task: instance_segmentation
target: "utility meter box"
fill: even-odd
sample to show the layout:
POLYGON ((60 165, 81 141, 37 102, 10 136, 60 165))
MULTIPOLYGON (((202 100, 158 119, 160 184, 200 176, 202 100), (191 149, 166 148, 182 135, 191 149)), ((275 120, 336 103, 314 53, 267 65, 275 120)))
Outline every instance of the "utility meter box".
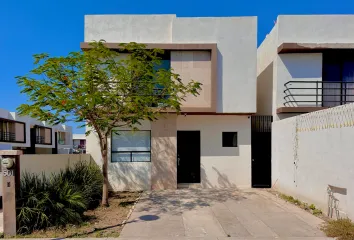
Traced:
POLYGON ((6 169, 10 169, 14 168, 15 164, 15 158, 12 158, 6 157, 2 159, 2 166, 6 168, 6 169))

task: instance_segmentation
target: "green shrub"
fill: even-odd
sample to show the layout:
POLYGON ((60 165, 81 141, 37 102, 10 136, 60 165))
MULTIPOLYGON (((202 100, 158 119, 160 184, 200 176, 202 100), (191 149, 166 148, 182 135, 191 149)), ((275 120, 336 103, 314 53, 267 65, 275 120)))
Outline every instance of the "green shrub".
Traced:
POLYGON ((310 207, 311 210, 315 210, 316 208, 314 204, 311 204, 310 207))
POLYGON ((317 216, 322 214, 322 212, 321 210, 316 208, 314 204, 311 204, 310 206, 306 203, 294 198, 295 197, 290 196, 280 193, 279 195, 282 199, 291 203, 297 205, 303 209, 308 211, 311 210, 312 214, 317 216))
POLYGON ((62 171, 58 174, 64 179, 68 181, 78 187, 78 190, 82 193, 84 197, 87 202, 87 208, 90 209, 97 207, 102 197, 102 192, 103 178, 102 173, 99 167, 95 164, 88 164, 84 162, 79 162, 72 168, 68 168, 64 170, 66 171, 62 171))
POLYGON ((57 174, 53 174, 49 177, 43 174, 41 176, 24 172, 21 178, 20 193, 16 203, 17 207, 17 219, 19 228, 18 233, 29 233, 35 230, 44 229, 53 226, 64 226, 70 223, 74 224, 82 222, 82 217, 85 210, 92 207, 97 206, 101 197, 103 179, 100 170, 96 165, 81 162, 72 167, 64 170, 57 174))

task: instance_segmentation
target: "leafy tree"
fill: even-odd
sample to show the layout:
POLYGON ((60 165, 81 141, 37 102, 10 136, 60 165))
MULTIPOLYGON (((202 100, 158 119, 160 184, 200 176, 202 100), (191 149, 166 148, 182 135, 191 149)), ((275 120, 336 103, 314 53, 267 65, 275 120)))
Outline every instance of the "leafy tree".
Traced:
POLYGON ((17 109, 21 115, 25 115, 54 124, 64 123, 68 121, 83 122, 87 125, 86 136, 93 131, 97 134, 102 156, 102 170, 104 179, 102 199, 102 205, 108 205, 107 150, 107 140, 114 129, 125 126, 135 130, 142 120, 155 121, 164 114, 180 112, 182 103, 186 95, 191 94, 196 96, 201 88, 201 84, 192 80, 186 85, 181 80, 179 74, 174 73, 172 69, 162 69, 158 67, 161 63, 163 50, 157 49, 146 49, 146 45, 134 43, 121 44, 121 49, 117 51, 106 48, 103 41, 90 43, 90 50, 73 52, 64 57, 51 57, 47 54, 34 54, 34 61, 35 67, 27 75, 17 77, 18 85, 22 88, 21 93, 27 94, 29 98, 29 103, 20 105, 17 109))

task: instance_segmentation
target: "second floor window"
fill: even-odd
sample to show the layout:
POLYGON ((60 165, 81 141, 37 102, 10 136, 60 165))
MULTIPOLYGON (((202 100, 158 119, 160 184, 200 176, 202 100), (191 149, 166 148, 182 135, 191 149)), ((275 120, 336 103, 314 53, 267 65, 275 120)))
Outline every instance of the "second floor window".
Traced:
POLYGON ((58 132, 58 144, 64 145, 66 142, 66 135, 65 137, 66 133, 64 132, 58 132))
POLYGON ((323 106, 327 107, 331 107, 353 102, 354 102, 354 51, 348 50, 332 50, 334 51, 324 52, 323 55, 323 88, 322 92, 323 96, 323 106))
MULTIPOLYGON (((161 60, 161 64, 157 66, 155 66, 155 70, 158 71, 159 69, 163 69, 168 70, 171 68, 171 63, 169 58, 170 56, 168 52, 168 55, 165 56, 163 60, 161 60)), ((153 93, 155 95, 160 95, 159 99, 166 99, 170 96, 169 95, 163 94, 164 90, 164 87, 158 84, 156 84, 153 93)), ((160 102, 157 102, 159 103, 154 103, 153 102, 152 107, 159 107, 164 103, 160 102)))
POLYGON ((0 120, 0 141, 9 142, 14 142, 16 141, 15 128, 15 123, 4 120, 0 120))
POLYGON ((0 142, 8 142, 25 143, 25 138, 26 140, 25 133, 25 123, 21 122, 4 119, 0 119, 0 142))
POLYGON ((51 145, 52 143, 52 129, 50 128, 37 126, 36 129, 36 144, 40 144, 51 145))

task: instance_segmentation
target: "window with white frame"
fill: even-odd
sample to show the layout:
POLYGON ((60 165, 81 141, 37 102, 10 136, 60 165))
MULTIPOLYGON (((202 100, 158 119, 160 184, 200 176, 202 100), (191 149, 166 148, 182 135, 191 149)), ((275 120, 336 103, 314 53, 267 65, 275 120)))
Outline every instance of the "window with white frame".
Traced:
POLYGON ((147 131, 129 131, 131 130, 121 131, 123 130, 117 131, 112 131, 111 152, 111 162, 151 162, 151 131, 145 130, 147 131))

